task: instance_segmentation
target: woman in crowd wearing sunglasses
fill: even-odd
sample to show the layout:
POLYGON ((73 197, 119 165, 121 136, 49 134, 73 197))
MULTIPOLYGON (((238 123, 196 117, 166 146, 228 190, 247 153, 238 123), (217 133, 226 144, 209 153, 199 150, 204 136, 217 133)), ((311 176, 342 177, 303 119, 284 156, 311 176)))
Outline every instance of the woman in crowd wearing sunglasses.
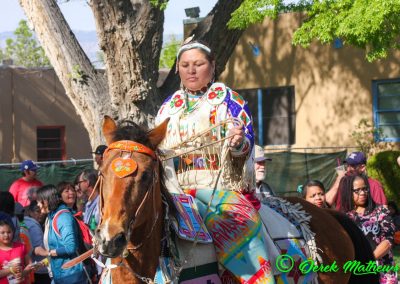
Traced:
MULTIPOLYGON (((395 229, 392 219, 389 214, 389 210, 383 206, 376 204, 371 197, 368 180, 366 176, 362 174, 346 175, 341 181, 339 187, 341 193, 341 211, 345 212, 354 221, 363 232, 372 246, 375 258, 379 267, 384 265, 391 266, 395 265, 393 257, 392 248, 394 240, 394 233, 395 229)), ((397 276, 395 271, 380 272, 380 283, 397 283, 397 276)))

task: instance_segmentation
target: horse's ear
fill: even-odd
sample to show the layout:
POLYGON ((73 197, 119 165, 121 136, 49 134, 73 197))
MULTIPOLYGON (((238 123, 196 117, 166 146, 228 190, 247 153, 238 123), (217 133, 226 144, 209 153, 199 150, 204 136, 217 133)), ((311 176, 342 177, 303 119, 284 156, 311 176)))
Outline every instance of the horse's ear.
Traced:
POLYGON ((160 124, 160 125, 153 129, 148 132, 148 136, 149 140, 155 150, 157 147, 161 142, 164 138, 166 133, 167 126, 169 121, 169 118, 167 118, 164 122, 160 124))
POLYGON ((113 134, 117 128, 117 126, 114 120, 110 117, 106 115, 105 114, 104 119, 102 129, 104 137, 105 137, 108 146, 109 145, 113 142, 113 134))

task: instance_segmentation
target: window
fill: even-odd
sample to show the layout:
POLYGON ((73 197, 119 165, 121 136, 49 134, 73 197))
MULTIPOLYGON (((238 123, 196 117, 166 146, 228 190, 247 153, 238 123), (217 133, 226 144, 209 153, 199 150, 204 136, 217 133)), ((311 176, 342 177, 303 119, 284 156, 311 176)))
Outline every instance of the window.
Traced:
POLYGON ((376 137, 376 140, 390 142, 400 142, 400 79, 395 79, 393 80, 379 80, 372 82, 373 102, 373 110, 375 127, 381 130, 382 137, 376 137))
POLYGON ((46 161, 65 160, 65 126, 44 126, 42 127, 37 127, 37 161, 46 161))
POLYGON ((285 87, 277 87, 262 89, 250 89, 238 91, 248 102, 250 110, 253 116, 253 125, 256 136, 256 143, 263 145, 290 145, 295 144, 295 123, 296 119, 295 114, 295 97, 294 86, 289 86, 285 87))

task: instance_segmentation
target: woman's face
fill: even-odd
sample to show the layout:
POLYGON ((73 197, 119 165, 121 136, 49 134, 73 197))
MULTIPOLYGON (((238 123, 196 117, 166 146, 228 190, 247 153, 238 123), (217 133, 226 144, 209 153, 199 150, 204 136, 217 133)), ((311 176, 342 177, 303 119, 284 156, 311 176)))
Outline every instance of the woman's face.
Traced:
POLYGON ((37 200, 39 208, 40 208, 42 214, 48 214, 49 212, 48 206, 48 202, 45 200, 37 200))
POLYGON ((367 202, 368 198, 368 189, 363 179, 359 178, 356 178, 353 183, 352 196, 353 194, 353 200, 356 207, 366 207, 367 202))
POLYGON ((306 201, 307 201, 321 208, 322 207, 324 206, 325 202, 325 194, 323 190, 318 186, 308 186, 307 188, 306 201))
POLYGON ((197 91, 205 86, 212 80, 214 73, 215 63, 209 61, 204 53, 198 49, 194 48, 183 52, 179 60, 178 67, 179 75, 181 79, 183 85, 188 89, 192 91, 197 91))
POLYGON ((77 195, 75 189, 70 185, 69 185, 65 187, 61 194, 61 197, 63 201, 68 207, 72 208, 76 201, 77 195))

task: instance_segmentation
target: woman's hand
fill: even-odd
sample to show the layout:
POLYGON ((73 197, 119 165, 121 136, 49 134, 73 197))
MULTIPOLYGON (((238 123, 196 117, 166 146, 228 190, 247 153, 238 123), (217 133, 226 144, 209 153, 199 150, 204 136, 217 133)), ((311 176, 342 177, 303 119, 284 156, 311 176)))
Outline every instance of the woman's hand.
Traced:
POLYGON ((230 140, 230 147, 235 148, 236 148, 242 145, 244 140, 245 134, 243 125, 235 125, 231 130, 230 128, 229 132, 228 136, 234 135, 233 136, 230 140))

